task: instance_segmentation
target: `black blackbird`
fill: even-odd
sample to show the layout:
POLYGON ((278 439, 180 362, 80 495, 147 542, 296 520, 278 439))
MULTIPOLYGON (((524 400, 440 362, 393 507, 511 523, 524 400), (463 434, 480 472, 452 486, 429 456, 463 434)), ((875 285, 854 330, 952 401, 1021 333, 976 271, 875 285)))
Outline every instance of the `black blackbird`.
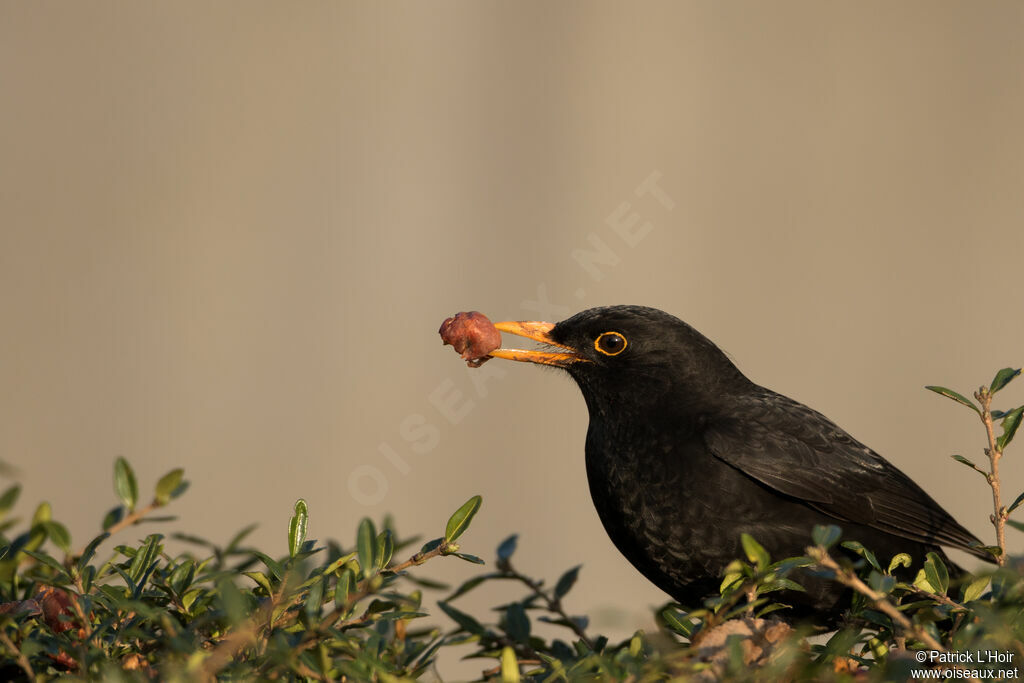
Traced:
MULTIPOLYGON (((497 322, 497 329, 559 347, 559 351, 494 350, 491 356, 563 367, 581 388, 590 416, 586 445, 586 467, 592 499, 606 531, 619 551, 644 575, 685 607, 699 607, 705 597, 717 594, 726 564, 743 555, 739 534, 748 532, 777 559, 804 554, 814 524, 837 524, 846 540, 858 540, 886 563, 895 553, 908 552, 918 566, 927 551, 941 552, 940 545, 962 549, 991 562, 991 556, 973 546, 981 543, 906 475, 814 409, 749 381, 716 345, 684 322, 653 307, 614 306, 587 310, 556 324, 537 322, 497 322)), ((793 606, 788 619, 812 618, 823 624, 835 623, 849 599, 839 585, 805 575, 798 578, 808 591, 788 593, 780 600, 793 606)))

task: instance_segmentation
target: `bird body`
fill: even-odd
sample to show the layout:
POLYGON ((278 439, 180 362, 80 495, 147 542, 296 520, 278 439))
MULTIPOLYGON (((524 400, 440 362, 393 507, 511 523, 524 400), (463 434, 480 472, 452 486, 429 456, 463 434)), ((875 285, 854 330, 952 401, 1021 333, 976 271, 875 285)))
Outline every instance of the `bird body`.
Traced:
MULTIPOLYGON (((590 414, 586 443, 586 469, 591 495, 602 523, 615 546, 641 573, 686 607, 699 607, 704 598, 717 594, 726 565, 742 554, 740 535, 747 532, 777 559, 803 555, 815 524, 836 524, 843 528, 844 540, 857 540, 884 561, 904 551, 919 565, 928 551, 942 553, 940 545, 960 548, 990 561, 979 541, 905 474, 815 410, 749 381, 717 346, 683 321, 657 309, 635 306, 617 306, 586 310, 560 323, 498 323, 497 328, 559 347, 559 353, 497 349, 491 355, 564 367, 580 387, 590 414)), ((833 623, 848 598, 840 585, 806 573, 799 578, 807 592, 786 592, 792 618, 811 616, 833 623)))

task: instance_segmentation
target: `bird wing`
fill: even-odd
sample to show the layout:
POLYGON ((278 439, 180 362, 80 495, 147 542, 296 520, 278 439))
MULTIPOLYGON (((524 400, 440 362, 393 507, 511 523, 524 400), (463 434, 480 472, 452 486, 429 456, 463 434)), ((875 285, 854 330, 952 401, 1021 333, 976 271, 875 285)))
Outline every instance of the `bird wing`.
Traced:
POLYGON ((909 477, 869 448, 854 439, 823 415, 804 405, 768 390, 743 400, 742 408, 731 417, 709 420, 705 426, 704 441, 714 455, 759 482, 837 519, 861 524, 919 542, 940 544, 960 548, 989 561, 992 556, 976 547, 981 542, 957 522, 909 477))

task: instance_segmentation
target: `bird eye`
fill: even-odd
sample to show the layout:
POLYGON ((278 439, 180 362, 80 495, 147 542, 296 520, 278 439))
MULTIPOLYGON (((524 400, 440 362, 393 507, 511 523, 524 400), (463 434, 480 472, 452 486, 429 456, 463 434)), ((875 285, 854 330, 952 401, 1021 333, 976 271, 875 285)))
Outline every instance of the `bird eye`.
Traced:
POLYGON ((595 349, 605 355, 614 356, 619 354, 626 348, 627 344, 625 337, 616 332, 604 332, 595 339, 595 349))

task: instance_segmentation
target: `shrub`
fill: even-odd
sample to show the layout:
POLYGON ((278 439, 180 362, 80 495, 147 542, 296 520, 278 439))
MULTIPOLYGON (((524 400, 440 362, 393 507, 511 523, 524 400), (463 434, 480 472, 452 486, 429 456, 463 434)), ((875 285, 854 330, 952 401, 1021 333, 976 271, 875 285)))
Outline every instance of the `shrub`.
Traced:
MULTIPOLYGON (((309 514, 305 500, 296 501, 290 520, 286 555, 276 557, 245 545, 250 526, 222 547, 191 535, 173 534, 191 550, 170 556, 162 534, 150 534, 136 545, 113 545, 116 533, 143 522, 166 521, 158 514, 188 488, 180 468, 158 480, 152 500, 141 508, 135 473, 123 458, 114 463, 114 488, 120 503, 103 519, 103 532, 79 550, 43 502, 23 532, 8 538, 18 520, 0 523, 0 678, 30 680, 67 676, 121 680, 407 680, 438 675, 433 666, 442 648, 471 642, 485 678, 500 680, 898 680, 922 676, 922 668, 946 678, 1018 677, 1024 650, 1024 586, 1019 565, 1005 553, 1005 527, 1024 531, 1024 525, 1010 518, 1024 495, 1004 506, 998 464, 1020 425, 1024 406, 1004 411, 992 409, 993 397, 1021 372, 1006 368, 970 399, 946 388, 928 387, 975 411, 985 427, 987 469, 956 454, 957 461, 982 475, 992 490, 996 545, 989 547, 997 566, 955 581, 939 556, 931 553, 913 582, 900 581, 894 571, 910 564, 908 555, 880 558, 857 542, 843 541, 839 526, 815 528, 804 556, 774 561, 755 538, 742 537, 745 556, 727 567, 719 595, 692 612, 670 603, 657 610, 658 631, 614 643, 590 632, 587 618, 569 613, 564 602, 581 570, 572 567, 551 584, 519 572, 513 562, 517 538, 512 535, 498 546, 492 568, 470 578, 437 603, 442 614, 427 614, 422 591, 445 588, 423 576, 420 566, 443 556, 483 565, 484 559, 462 552, 459 541, 482 505, 477 495, 452 514, 443 533, 405 557, 413 541, 400 538, 392 521, 361 520, 351 546, 306 538, 309 514), (779 588, 799 589, 789 575, 799 567, 841 583, 855 593, 848 620, 831 637, 808 640, 808 628, 793 629, 771 616, 785 607, 771 600, 779 588), (522 586, 522 598, 496 607, 497 619, 480 619, 453 604, 471 590, 485 590, 497 580, 522 586), (542 637, 533 626, 548 623, 561 637, 542 637)), ((11 510, 21 490, 15 485, 0 496, 0 516, 11 510)))

